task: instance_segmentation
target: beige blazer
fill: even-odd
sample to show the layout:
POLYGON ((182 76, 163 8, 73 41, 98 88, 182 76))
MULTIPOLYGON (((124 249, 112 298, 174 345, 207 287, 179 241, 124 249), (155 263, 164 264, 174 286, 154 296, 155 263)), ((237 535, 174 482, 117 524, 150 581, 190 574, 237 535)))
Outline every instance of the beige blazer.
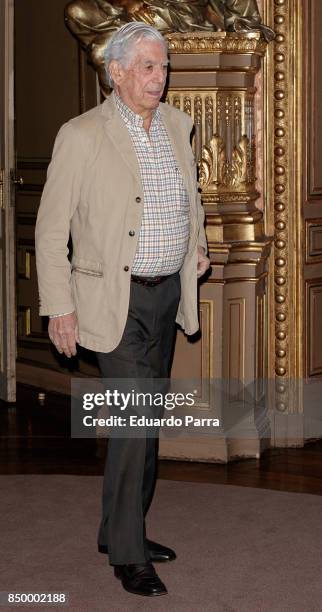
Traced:
MULTIPOLYGON (((57 136, 36 222, 36 255, 40 300, 40 315, 58 314, 76 310, 79 324, 80 345, 92 350, 104 352, 112 351, 120 342, 128 313, 131 268, 136 250, 143 209, 143 190, 136 155, 128 132, 116 108, 113 96, 109 96, 102 104, 63 125, 57 136), (70 231, 73 244, 72 262, 68 258, 68 243, 70 231)), ((171 141, 190 198, 191 228, 189 246, 180 274, 182 293, 176 320, 188 335, 198 331, 197 296, 197 244, 207 247, 204 229, 204 213, 197 190, 195 160, 190 146, 191 120, 186 114, 166 104, 161 104, 162 117, 171 141)))

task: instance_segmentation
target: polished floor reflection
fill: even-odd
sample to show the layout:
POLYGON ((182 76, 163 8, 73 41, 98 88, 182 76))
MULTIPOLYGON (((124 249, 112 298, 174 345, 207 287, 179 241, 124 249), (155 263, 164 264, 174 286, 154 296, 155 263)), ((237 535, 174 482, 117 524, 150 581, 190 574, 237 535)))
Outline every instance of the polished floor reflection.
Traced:
MULTIPOLYGON (((27 386, 19 385, 17 391, 17 404, 0 403, 0 474, 64 474, 97 475, 103 474, 104 459, 106 450, 106 440, 70 439, 70 401, 68 397, 57 394, 45 394, 43 401, 38 395, 38 390, 27 386)), ((305 449, 274 449, 266 451, 259 460, 254 459, 237 461, 227 465, 163 460, 159 461, 159 475, 160 479, 229 484, 285 491, 302 492, 322 495, 322 440, 305 445, 305 449)))

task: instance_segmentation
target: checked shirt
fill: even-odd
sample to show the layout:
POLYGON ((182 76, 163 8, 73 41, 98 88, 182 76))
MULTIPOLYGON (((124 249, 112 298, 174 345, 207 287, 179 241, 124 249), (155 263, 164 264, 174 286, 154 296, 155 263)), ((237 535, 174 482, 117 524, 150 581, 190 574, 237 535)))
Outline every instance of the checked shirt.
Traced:
POLYGON ((142 221, 138 239, 138 244, 131 272, 136 275, 148 276, 167 275, 177 272, 181 267, 187 251, 190 227, 189 198, 165 127, 158 107, 154 113, 148 135, 143 126, 143 118, 135 113, 125 105, 121 99, 114 93, 117 108, 129 132, 139 165, 143 189, 144 203, 142 221))

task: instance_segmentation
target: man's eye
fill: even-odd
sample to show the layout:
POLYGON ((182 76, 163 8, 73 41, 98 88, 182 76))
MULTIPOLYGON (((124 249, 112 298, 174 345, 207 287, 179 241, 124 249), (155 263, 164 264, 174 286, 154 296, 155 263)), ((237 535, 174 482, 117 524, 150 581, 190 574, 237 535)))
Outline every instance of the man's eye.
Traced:
POLYGON ((146 67, 145 67, 147 71, 151 71, 153 68, 153 66, 151 65, 146 65, 146 67))

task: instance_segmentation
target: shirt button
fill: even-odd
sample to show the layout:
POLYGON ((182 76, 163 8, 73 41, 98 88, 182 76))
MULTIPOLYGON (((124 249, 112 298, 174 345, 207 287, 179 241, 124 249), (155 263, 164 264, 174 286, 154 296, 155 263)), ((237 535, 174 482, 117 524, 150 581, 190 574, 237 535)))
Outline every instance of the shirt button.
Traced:
POLYGON ((131 237, 135 235, 135 231, 131 230, 129 232, 129 236, 131 236, 131 237))
POLYGON ((125 265, 127 266, 124 266, 123 270, 127 272, 128 270, 129 272, 129 266, 125 265))
POLYGON ((136 198, 136 202, 139 203, 141 203, 141 197, 137 196, 136 198))

